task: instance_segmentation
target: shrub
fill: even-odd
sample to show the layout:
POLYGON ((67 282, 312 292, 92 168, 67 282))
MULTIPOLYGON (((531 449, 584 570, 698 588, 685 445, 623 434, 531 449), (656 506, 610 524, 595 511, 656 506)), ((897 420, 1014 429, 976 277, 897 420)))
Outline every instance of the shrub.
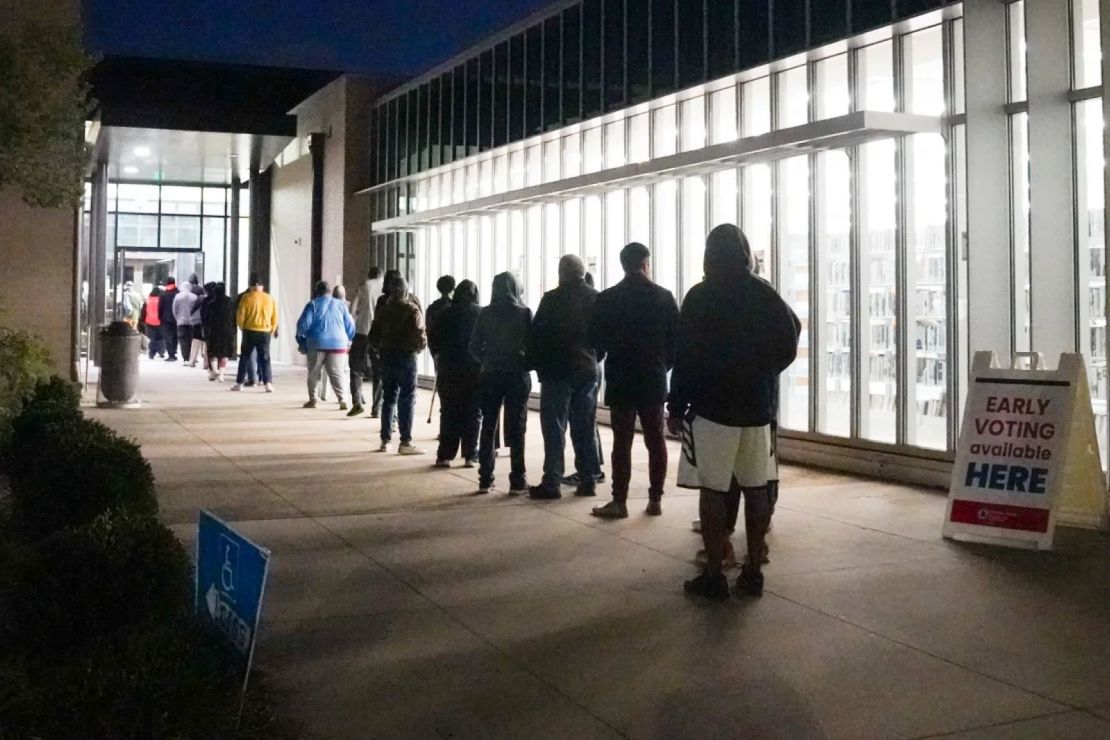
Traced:
POLYGON ((167 623, 189 612, 192 600, 190 559, 172 532, 154 518, 128 513, 111 512, 83 527, 59 531, 31 547, 28 555, 15 563, 13 583, 7 593, 8 631, 5 641, 29 660, 50 662, 52 658, 79 648, 89 639, 108 639, 143 625, 167 623))
POLYGON ((113 509, 125 510, 138 515, 154 516, 158 511, 152 471, 136 444, 117 435, 99 422, 80 419, 52 420, 44 427, 32 465, 16 465, 11 472, 11 513, 13 526, 21 535, 35 539, 67 527, 78 527, 113 509))
POLYGON ((10 432, 10 423, 20 411, 24 400, 35 388, 35 384, 49 375, 51 365, 49 352, 41 339, 30 332, 0 326, 0 443, 5 442, 10 432))
POLYGON ((23 475, 37 464, 40 451, 46 447, 47 438, 53 425, 75 422, 81 418, 79 386, 53 375, 49 380, 40 382, 17 416, 12 420, 10 435, 4 450, 5 466, 10 475, 17 477, 23 475))

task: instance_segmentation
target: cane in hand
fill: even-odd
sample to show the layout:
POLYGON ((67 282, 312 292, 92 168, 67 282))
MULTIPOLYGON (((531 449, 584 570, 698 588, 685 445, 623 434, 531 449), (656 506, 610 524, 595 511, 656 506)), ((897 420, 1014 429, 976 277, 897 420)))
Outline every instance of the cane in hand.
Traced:
POLYGON ((434 409, 436 396, 438 385, 438 373, 433 382, 432 396, 427 421, 429 425, 432 421, 433 413, 434 409))

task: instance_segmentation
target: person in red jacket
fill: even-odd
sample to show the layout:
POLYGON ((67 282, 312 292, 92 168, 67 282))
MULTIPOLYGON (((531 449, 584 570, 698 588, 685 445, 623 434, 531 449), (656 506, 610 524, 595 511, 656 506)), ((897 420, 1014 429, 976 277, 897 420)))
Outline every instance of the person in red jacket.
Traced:
POLYGON ((163 357, 165 353, 165 346, 161 331, 161 324, 159 316, 159 305, 162 292, 161 288, 156 285, 152 289, 145 303, 141 308, 139 320, 148 338, 149 358, 153 360, 154 356, 163 357))

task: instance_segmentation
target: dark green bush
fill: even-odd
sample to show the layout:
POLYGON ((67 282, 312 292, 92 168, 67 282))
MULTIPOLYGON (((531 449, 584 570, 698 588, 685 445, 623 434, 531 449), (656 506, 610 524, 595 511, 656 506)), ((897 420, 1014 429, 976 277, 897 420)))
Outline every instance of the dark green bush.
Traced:
POLYGON ((18 414, 26 397, 32 392, 38 382, 50 374, 50 355, 43 341, 34 333, 0 326, 0 444, 4 443, 10 433, 10 423, 18 414))
POLYGON ((112 512, 101 516, 84 527, 59 531, 28 549, 28 554, 15 564, 13 582, 7 594, 5 641, 29 660, 46 660, 79 648, 89 639, 106 639, 144 625, 170 622, 189 612, 192 606, 191 565, 188 555, 172 532, 154 518, 127 513, 112 512))
POLYGON ((27 406, 48 406, 71 411, 75 413, 79 410, 81 399, 81 388, 79 384, 60 377, 56 375, 52 375, 47 379, 39 381, 27 403, 27 406))
POLYGON ((67 527, 79 527, 108 511, 117 509, 140 515, 153 516, 158 512, 152 471, 136 444, 117 435, 101 423, 85 419, 53 420, 45 422, 32 464, 14 466, 11 471, 11 524, 22 536, 37 539, 67 527))
POLYGON ((46 446, 46 440, 52 426, 56 424, 74 423, 81 419, 79 386, 53 375, 49 380, 40 382, 33 393, 25 402, 20 413, 11 422, 11 432, 4 450, 5 468, 9 474, 18 477, 39 463, 38 458, 40 453, 46 446))

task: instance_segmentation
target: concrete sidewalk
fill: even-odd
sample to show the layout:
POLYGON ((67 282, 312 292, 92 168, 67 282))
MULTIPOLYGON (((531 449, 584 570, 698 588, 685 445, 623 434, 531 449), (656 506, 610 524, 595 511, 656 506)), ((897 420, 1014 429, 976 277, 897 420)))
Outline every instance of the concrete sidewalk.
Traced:
MULTIPOLYGON (((416 458, 377 453, 377 420, 347 418, 330 402, 306 411, 303 369, 279 368, 275 394, 209 383, 203 370, 143 361, 145 408, 135 411, 89 410, 89 414, 139 441, 158 478, 163 517, 192 549, 197 509, 210 509, 274 552, 257 657, 312 738, 407 737, 542 738, 870 737, 1110 738, 1110 539, 1090 533, 1064 532, 1059 550, 1041 554, 948 543, 938 537, 945 503, 942 493, 786 467, 763 599, 709 605, 685 598, 680 584, 695 572, 697 496, 674 488, 675 448, 663 518, 641 516, 646 497, 646 452, 636 447, 631 518, 614 523, 593 519, 588 510, 605 498, 537 503, 504 495, 476 496, 476 470, 432 470, 435 429, 424 424, 429 397, 418 398, 416 441, 430 453, 416 458)), ((528 468, 537 483, 543 458, 538 418, 530 419, 528 468)), ((502 459, 497 481, 507 489, 507 460, 502 459)))

